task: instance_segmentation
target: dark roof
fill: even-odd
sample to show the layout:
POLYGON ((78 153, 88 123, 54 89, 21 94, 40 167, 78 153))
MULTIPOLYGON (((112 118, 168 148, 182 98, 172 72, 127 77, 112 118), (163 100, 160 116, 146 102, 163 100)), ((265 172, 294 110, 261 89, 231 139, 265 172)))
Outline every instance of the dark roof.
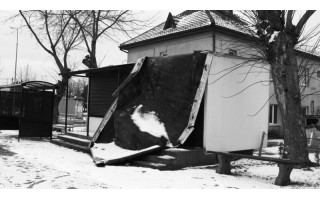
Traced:
POLYGON ((75 76, 81 74, 85 74, 85 76, 89 76, 90 73, 96 73, 110 71, 118 69, 131 69, 134 65, 134 63, 131 63, 127 64, 117 65, 105 66, 107 67, 93 68, 84 70, 72 71, 66 73, 62 73, 58 75, 67 74, 69 76, 75 76))
POLYGON ((0 86, 0 91, 1 89, 14 88, 19 88, 23 87, 24 89, 39 90, 57 89, 58 89, 58 86, 54 84, 48 82, 40 81, 27 81, 29 82, 17 83, 19 84, 4 85, 0 86))
MULTIPOLYGON (((205 11, 201 10, 195 10, 189 11, 187 10, 174 17, 175 19, 175 27, 169 28, 164 30, 164 25, 165 27, 166 21, 140 35, 128 41, 121 44, 119 48, 123 48, 139 42, 148 41, 157 38, 174 34, 188 31, 205 27, 210 27, 211 22, 208 16, 205 11)), ((243 29, 241 25, 243 22, 235 15, 227 13, 223 11, 209 11, 210 15, 211 15, 215 22, 215 26, 227 29, 246 34, 245 29, 243 29)))

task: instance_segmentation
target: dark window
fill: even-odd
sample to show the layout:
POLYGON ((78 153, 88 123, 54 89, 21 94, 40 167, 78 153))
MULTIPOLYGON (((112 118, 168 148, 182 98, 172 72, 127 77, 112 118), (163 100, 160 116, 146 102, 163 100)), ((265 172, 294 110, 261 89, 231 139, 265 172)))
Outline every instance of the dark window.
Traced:
POLYGON ((277 110, 278 106, 276 105, 274 105, 274 118, 273 123, 276 124, 277 124, 277 112, 278 114, 277 110))
POLYGON ((237 51, 232 49, 229 49, 229 55, 237 56, 237 51))
POLYGON ((311 101, 311 106, 310 104, 311 109, 310 107, 311 111, 311 115, 314 115, 315 111, 314 106, 314 101, 311 101))
POLYGON ((160 52, 160 56, 162 57, 163 56, 167 56, 167 52, 160 52))
POLYGON ((278 110, 277 112, 278 108, 278 105, 270 105, 269 110, 269 123, 273 124, 277 124, 278 123, 277 116, 278 110))

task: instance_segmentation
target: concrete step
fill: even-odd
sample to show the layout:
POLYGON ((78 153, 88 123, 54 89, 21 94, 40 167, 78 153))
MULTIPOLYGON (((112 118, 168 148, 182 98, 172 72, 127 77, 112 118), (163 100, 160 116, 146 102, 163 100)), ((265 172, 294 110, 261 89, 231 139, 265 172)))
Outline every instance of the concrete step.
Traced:
POLYGON ((84 146, 73 143, 67 142, 63 140, 57 139, 54 139, 50 140, 50 142, 51 143, 61 146, 72 149, 82 152, 86 153, 90 153, 90 149, 89 149, 84 146))
POLYGON ((75 144, 86 147, 87 146, 88 146, 91 140, 81 138, 72 136, 66 134, 64 135, 58 135, 57 138, 58 139, 62 140, 69 143, 75 144))
POLYGON ((76 132, 68 132, 64 135, 69 135, 70 136, 79 138, 84 139, 91 140, 92 138, 92 137, 84 135, 81 135, 76 132))
POLYGON ((177 148, 173 148, 164 150, 158 154, 154 154, 142 157, 140 157, 138 161, 133 161, 132 164, 140 166, 153 168, 161 170, 171 170, 180 169, 186 167, 190 167, 208 165, 213 165, 218 163, 216 154, 206 154, 204 150, 200 148, 189 149, 177 148), (161 165, 161 167, 156 167, 155 163, 161 165))
POLYGON ((160 163, 168 165, 172 164, 175 160, 176 162, 176 158, 172 156, 166 155, 148 155, 142 158, 144 159, 142 160, 154 163, 160 163))
POLYGON ((165 164, 159 163, 155 163, 147 161, 139 160, 134 160, 136 161, 132 161, 131 164, 142 167, 153 168, 151 169, 166 170, 170 170, 170 168, 165 164))

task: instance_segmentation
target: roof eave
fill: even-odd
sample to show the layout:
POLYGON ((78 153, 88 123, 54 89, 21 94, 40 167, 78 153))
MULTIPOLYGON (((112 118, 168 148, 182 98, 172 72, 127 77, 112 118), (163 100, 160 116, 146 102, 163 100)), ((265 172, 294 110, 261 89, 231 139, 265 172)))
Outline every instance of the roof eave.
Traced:
MULTIPOLYGON (((119 46, 120 50, 128 50, 132 48, 141 46, 154 43, 163 41, 164 40, 174 39, 186 36, 192 35, 196 33, 201 33, 205 32, 212 31, 212 27, 211 25, 207 25, 195 29, 191 29, 171 34, 153 38, 151 39, 149 39, 138 42, 127 44, 122 44, 119 46)), ((233 30, 219 26, 216 26, 216 31, 226 33, 230 35, 235 35, 238 37, 246 38, 250 37, 249 35, 233 30)))
POLYGON ((182 36, 186 36, 191 35, 195 33, 199 33, 208 31, 212 28, 211 27, 210 25, 206 26, 205 26, 194 29, 187 30, 170 34, 153 38, 141 41, 128 44, 120 44, 119 48, 122 50, 128 50, 128 49, 144 45, 149 44, 155 43, 156 42, 160 42, 164 40, 165 39, 174 39, 182 36))
POLYGON ((134 63, 127 63, 129 64, 115 65, 109 66, 98 68, 86 69, 84 70, 72 71, 64 73, 60 73, 59 75, 65 75, 70 77, 73 76, 81 74, 85 74, 86 77, 88 77, 90 73, 96 73, 109 71, 121 69, 126 68, 130 69, 131 68, 134 66, 134 63))

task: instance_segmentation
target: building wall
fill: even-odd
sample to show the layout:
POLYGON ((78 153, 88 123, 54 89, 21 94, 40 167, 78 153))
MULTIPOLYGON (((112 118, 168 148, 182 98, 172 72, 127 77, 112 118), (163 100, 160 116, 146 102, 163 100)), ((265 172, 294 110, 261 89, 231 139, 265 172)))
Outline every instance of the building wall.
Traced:
MULTIPOLYGON (((268 131, 268 107, 263 107, 269 96, 269 85, 255 84, 254 83, 268 79, 269 75, 267 66, 259 75, 254 73, 246 74, 255 62, 248 63, 235 70, 231 69, 234 65, 245 63, 247 60, 240 57, 230 56, 223 54, 215 54, 211 65, 207 88, 205 92, 204 127, 204 143, 207 151, 239 151, 259 148, 261 141, 262 133, 268 131), (243 91, 243 88, 250 88, 243 91), (219 73, 223 71, 226 73, 219 73)), ((259 64, 264 66, 264 63, 259 64)))
MULTIPOLYGON (((212 33, 208 31, 208 32, 172 39, 146 45, 128 49, 128 63, 136 62, 136 60, 142 57, 147 56, 153 57, 156 56, 161 56, 165 53, 169 56, 185 54, 192 53, 195 51, 201 51, 206 50, 213 51, 213 46, 212 33)), ((237 56, 248 57, 257 53, 254 48, 245 41, 234 36, 230 36, 216 31, 215 48, 215 52, 225 54, 229 54, 231 50, 235 50, 237 56)))
MULTIPOLYGON (((176 39, 168 40, 133 48, 128 50, 128 62, 135 62, 139 58, 146 56, 161 56, 165 52, 168 56, 188 53, 192 53, 197 50, 212 50, 213 45, 212 38, 212 34, 209 30, 207 33, 195 34, 191 36, 187 36, 176 39)), ((238 37, 224 34, 225 33, 216 32, 215 51, 222 54, 229 54, 235 51, 237 56, 245 57, 250 57, 253 55, 257 55, 257 51, 253 46, 248 44, 248 42, 238 37)), ((316 79, 320 80, 320 73, 318 78, 317 76, 318 67, 320 63, 311 59, 305 59, 299 58, 299 62, 307 66, 313 78, 311 79, 310 84, 306 86, 304 94, 310 94, 320 90, 320 83, 316 79)), ((302 106, 307 110, 307 114, 320 114, 320 93, 305 97, 302 101, 302 106), (314 109, 311 108, 311 104, 313 104, 314 109)), ((278 137, 282 137, 283 135, 281 115, 278 106, 276 113, 277 123, 269 123, 269 134, 278 137)), ((269 107, 278 104, 274 95, 269 101, 269 107)), ((269 89, 269 93, 271 96, 274 92, 274 88, 273 84, 270 84, 269 89)), ((271 112, 269 108, 267 112, 271 112)), ((271 79, 270 75, 269 79, 271 79)))
POLYGON ((128 50, 128 63, 134 62, 141 57, 148 56, 152 57, 157 56, 161 56, 165 52, 168 56, 177 55, 191 53, 198 50, 208 50, 212 51, 213 42, 212 41, 212 36, 210 32, 206 32, 208 33, 203 33, 171 40, 168 40, 152 44, 142 46, 133 48, 128 50))

